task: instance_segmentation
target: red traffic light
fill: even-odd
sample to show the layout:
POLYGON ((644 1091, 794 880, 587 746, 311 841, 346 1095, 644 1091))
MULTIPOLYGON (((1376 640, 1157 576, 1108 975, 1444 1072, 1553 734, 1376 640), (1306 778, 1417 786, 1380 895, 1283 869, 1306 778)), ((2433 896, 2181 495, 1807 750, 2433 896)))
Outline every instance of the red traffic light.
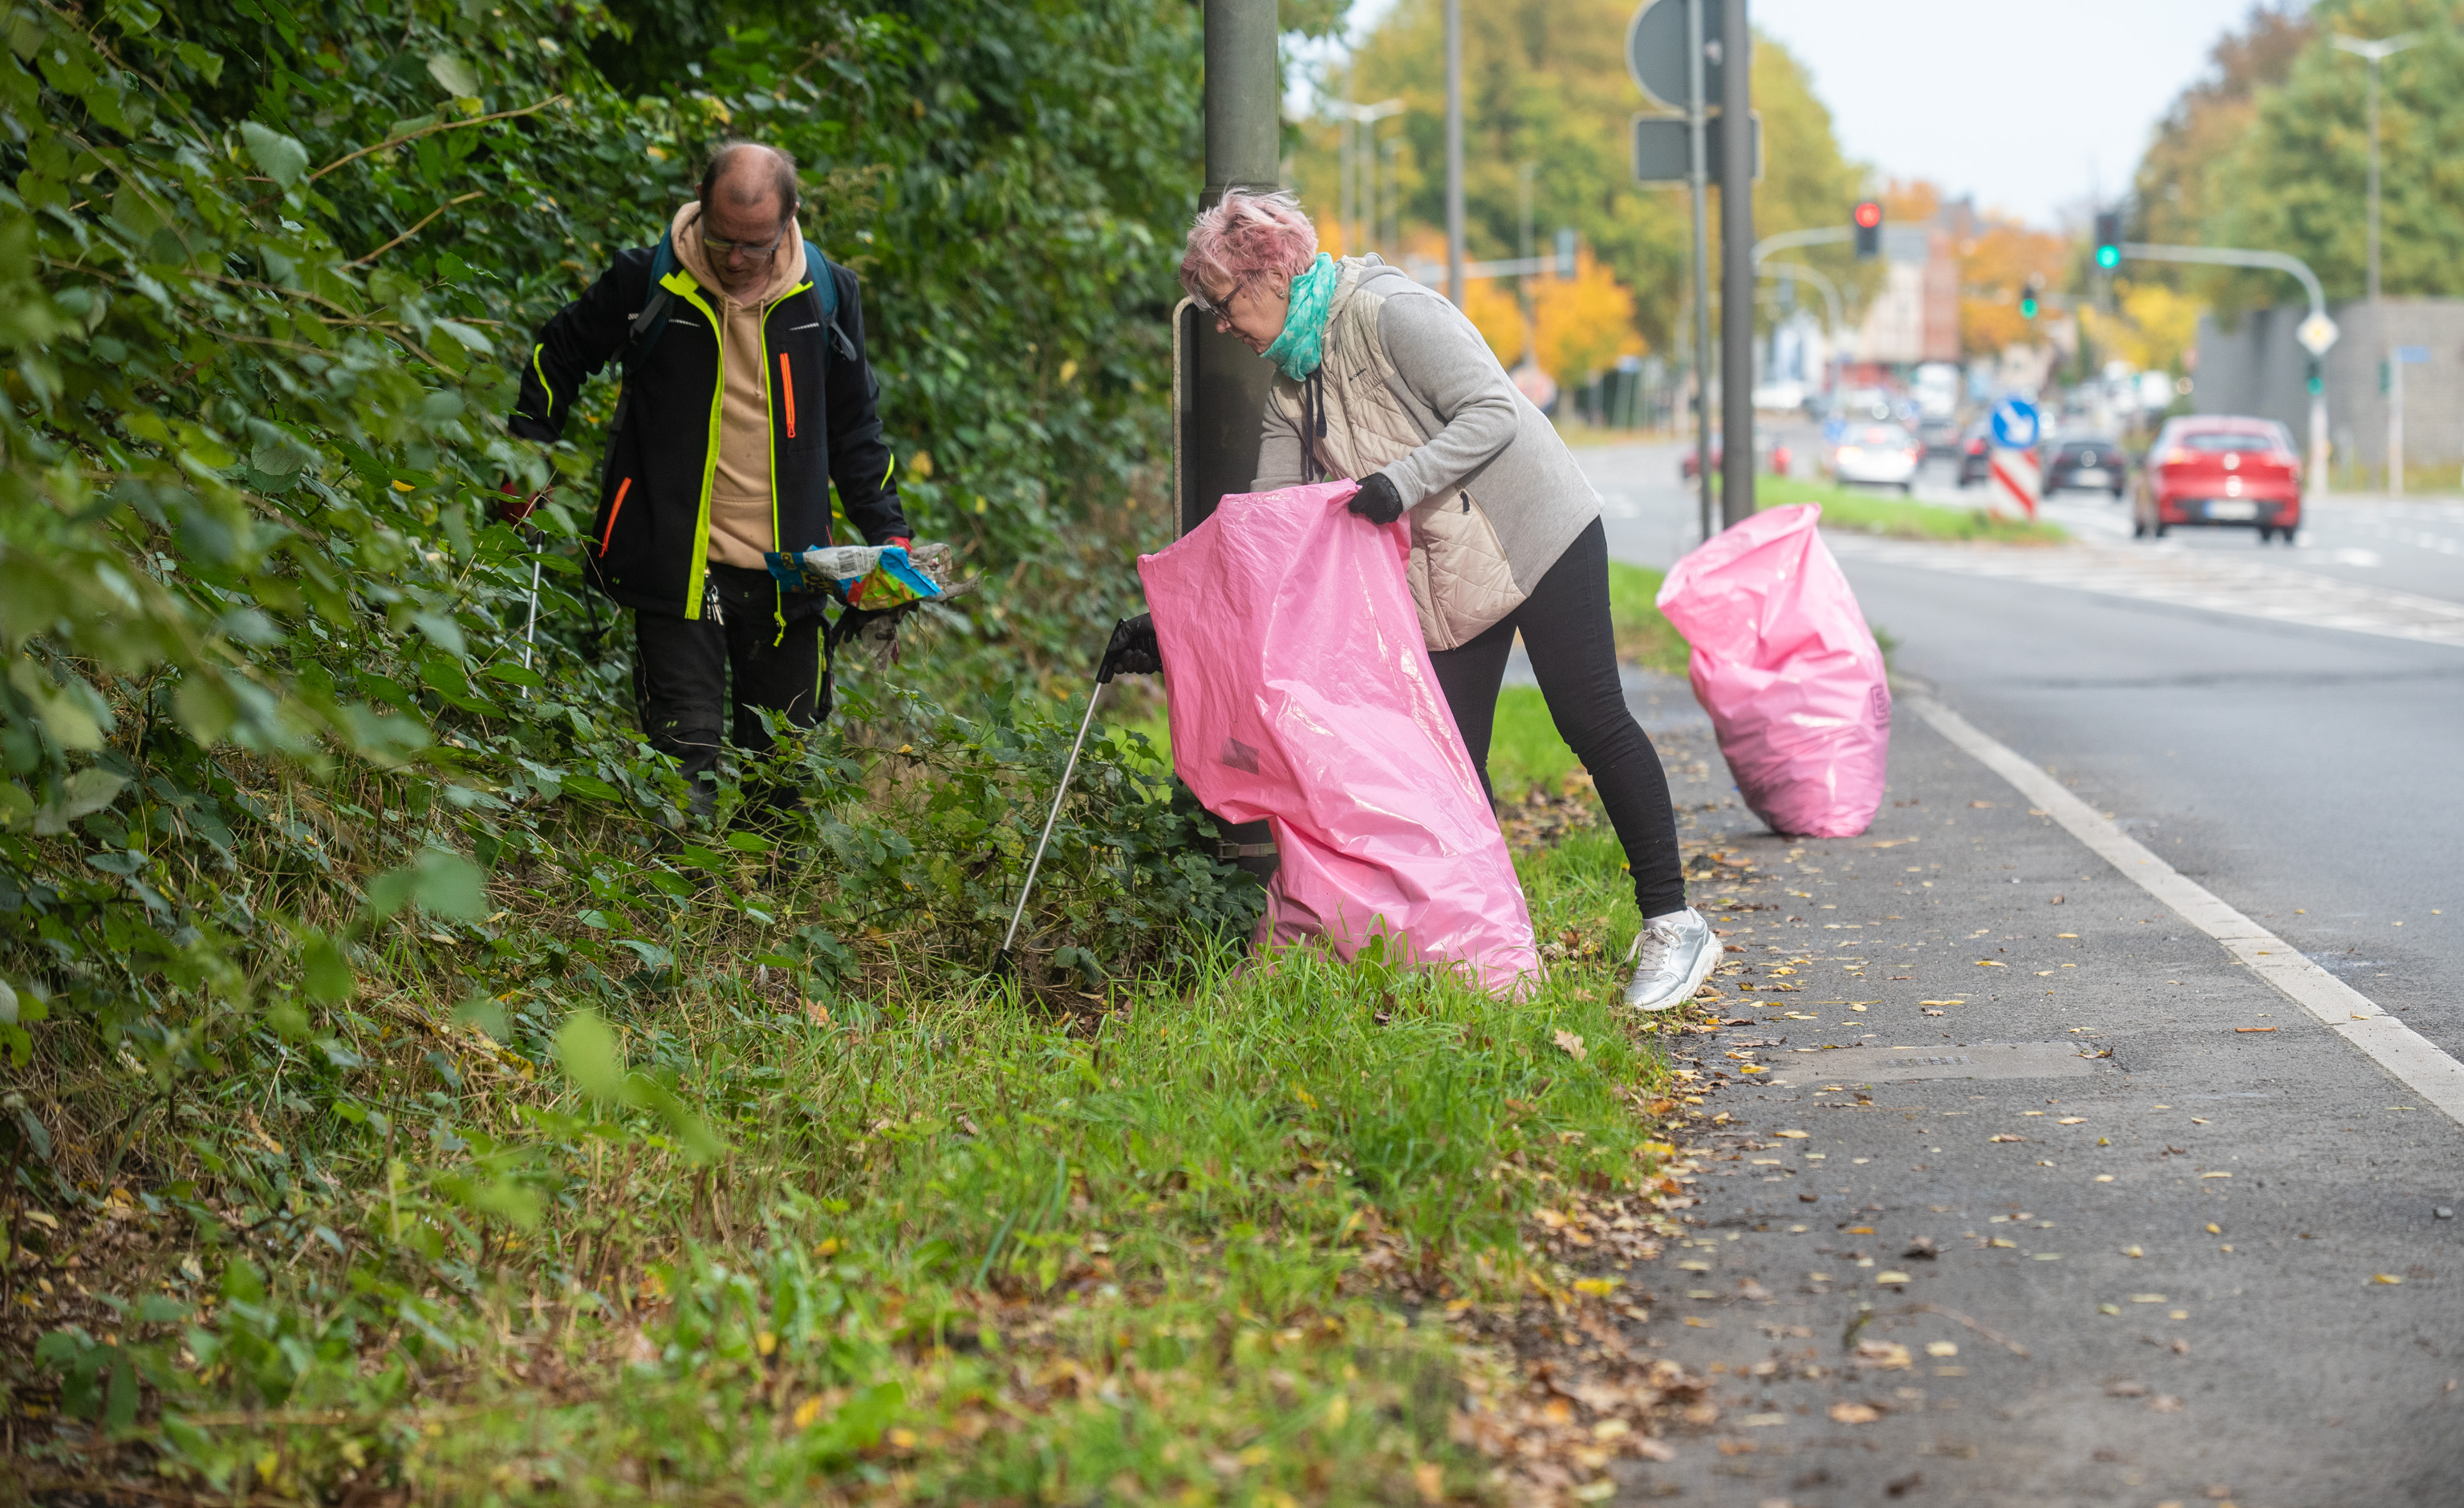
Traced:
POLYGON ((1879 226, 1882 218, 1882 210, 1879 203, 1874 201, 1864 201, 1858 204, 1853 212, 1853 220, 1858 227, 1870 230, 1879 226))

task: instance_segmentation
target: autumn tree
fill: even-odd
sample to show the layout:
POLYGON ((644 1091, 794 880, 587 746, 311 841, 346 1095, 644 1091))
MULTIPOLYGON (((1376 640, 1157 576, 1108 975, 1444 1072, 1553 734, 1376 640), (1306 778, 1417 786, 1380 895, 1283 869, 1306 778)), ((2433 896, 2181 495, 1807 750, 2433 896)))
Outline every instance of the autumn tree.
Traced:
MULTIPOLYGON (((1501 0, 1463 10, 1467 236, 1474 259, 1513 256, 1520 247, 1520 168, 1532 163, 1535 235, 1545 247, 1558 226, 1571 226, 1633 300, 1632 328, 1655 346, 1668 346, 1686 299, 1691 236, 1683 190, 1642 188, 1632 181, 1630 118, 1645 104, 1628 76, 1621 49, 1631 0, 1501 0)), ((1406 220, 1425 227, 1443 224, 1443 25, 1440 0, 1402 0, 1356 51, 1347 81, 1354 100, 1402 99, 1406 112, 1379 129, 1404 143, 1396 167, 1406 220)), ((1758 37, 1752 66, 1756 106, 1765 121, 1767 178, 1756 193, 1757 233, 1843 222, 1862 177, 1840 154, 1828 114, 1795 58, 1780 43, 1758 37)), ((1333 129, 1320 125, 1303 131, 1293 177, 1314 211, 1331 221, 1338 183, 1333 129)), ((1859 270, 1841 250, 1834 276, 1860 288, 1859 270)))

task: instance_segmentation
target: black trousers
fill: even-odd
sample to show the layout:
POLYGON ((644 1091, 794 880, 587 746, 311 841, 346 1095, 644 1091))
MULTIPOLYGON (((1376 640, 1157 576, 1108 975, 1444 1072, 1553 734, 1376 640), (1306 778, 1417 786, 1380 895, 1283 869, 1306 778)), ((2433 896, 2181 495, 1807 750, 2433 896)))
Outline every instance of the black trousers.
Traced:
MULTIPOLYGON (((711 563, 706 571, 719 610, 714 618, 709 596, 698 621, 639 610, 636 614, 635 693, 638 723, 655 750, 679 760, 697 806, 706 807, 715 785, 724 729, 735 747, 766 754, 774 743, 755 709, 774 711, 797 727, 815 727, 828 712, 821 637, 825 626, 816 610, 791 608, 783 636, 775 616, 776 599, 768 572, 711 563)), ((793 803, 792 787, 764 793, 773 806, 793 803)))
POLYGON ((1646 919, 1683 909, 1684 884, 1668 786, 1659 757, 1626 704, 1619 676, 1609 604, 1604 528, 1595 519, 1550 568, 1527 600, 1504 619, 1463 646, 1431 654, 1432 667, 1485 785, 1497 699, 1515 636, 1519 631, 1555 727, 1591 775, 1627 857, 1641 915, 1646 919))

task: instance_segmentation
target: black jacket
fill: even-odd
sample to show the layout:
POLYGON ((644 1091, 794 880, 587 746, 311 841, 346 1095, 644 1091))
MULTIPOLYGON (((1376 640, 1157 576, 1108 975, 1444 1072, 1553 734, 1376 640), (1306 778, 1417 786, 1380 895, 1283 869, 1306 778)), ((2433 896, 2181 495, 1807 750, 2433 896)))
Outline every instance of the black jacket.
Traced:
MULTIPOLYGON (((702 611, 722 385, 719 311, 681 265, 664 279, 674 296, 665 330, 622 394, 584 557, 591 581, 618 602, 647 610, 698 619, 702 611)), ((840 344, 824 317, 821 299, 809 280, 770 305, 762 322, 764 368, 770 369, 774 548, 799 550, 832 542, 830 485, 835 480, 844 516, 874 545, 910 534, 891 475, 893 463, 874 405, 878 385, 868 365, 857 278, 807 250, 836 281, 840 344)), ((559 438, 583 381, 625 352, 630 322, 649 298, 653 250, 622 251, 604 277, 542 326, 524 370, 510 432, 547 443, 559 438)), ((819 611, 820 599, 780 593, 779 622, 819 611)))

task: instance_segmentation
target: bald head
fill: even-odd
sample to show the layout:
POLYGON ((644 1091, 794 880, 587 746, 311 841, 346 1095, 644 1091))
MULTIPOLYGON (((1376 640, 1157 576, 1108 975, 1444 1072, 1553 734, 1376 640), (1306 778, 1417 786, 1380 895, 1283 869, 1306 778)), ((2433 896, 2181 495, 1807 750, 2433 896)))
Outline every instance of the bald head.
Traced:
POLYGON ((699 197, 705 216, 718 211, 731 219, 751 218, 767 209, 770 223, 783 227, 799 209, 796 164, 791 156, 778 148, 739 139, 724 144, 713 154, 700 183, 699 197))

